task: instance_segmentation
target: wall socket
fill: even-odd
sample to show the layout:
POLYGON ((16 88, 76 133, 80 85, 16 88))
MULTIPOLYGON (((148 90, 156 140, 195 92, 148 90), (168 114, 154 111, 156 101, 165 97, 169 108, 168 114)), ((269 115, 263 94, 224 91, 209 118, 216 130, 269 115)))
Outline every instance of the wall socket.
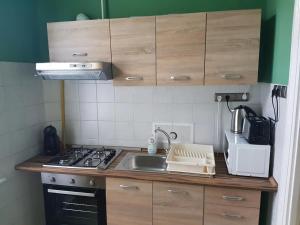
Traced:
POLYGON ((277 97, 283 98, 287 98, 287 86, 279 85, 274 85, 273 90, 275 90, 278 95, 277 97))
POLYGON ((222 102, 226 102, 226 96, 229 96, 229 102, 245 102, 249 101, 249 93, 215 93, 215 102, 219 102, 219 100, 222 102))

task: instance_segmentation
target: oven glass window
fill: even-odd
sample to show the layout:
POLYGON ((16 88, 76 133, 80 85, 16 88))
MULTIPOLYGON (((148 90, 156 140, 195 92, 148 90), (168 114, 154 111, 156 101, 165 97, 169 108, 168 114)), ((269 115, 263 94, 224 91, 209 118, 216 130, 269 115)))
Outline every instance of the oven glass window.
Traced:
POLYGON ((105 217, 105 190, 95 190, 80 188, 72 188, 68 187, 56 186, 45 185, 44 188, 45 199, 46 217, 47 225, 105 225, 106 218, 105 217))

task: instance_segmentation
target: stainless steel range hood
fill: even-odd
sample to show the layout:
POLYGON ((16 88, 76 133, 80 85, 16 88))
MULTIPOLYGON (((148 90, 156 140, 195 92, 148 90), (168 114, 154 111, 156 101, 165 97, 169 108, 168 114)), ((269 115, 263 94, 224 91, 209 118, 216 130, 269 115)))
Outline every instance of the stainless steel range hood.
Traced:
POLYGON ((73 63, 36 63, 36 72, 35 76, 40 77, 45 80, 112 80, 111 63, 99 62, 87 62, 81 63, 75 62, 73 63))

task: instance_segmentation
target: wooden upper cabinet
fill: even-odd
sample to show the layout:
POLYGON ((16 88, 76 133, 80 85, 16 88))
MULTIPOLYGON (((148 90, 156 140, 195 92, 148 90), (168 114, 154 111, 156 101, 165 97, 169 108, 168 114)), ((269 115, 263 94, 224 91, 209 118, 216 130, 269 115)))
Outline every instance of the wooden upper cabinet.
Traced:
POLYGON ((86 21, 58 22, 59 23, 48 23, 48 38, 50 61, 55 62, 87 62, 98 61, 111 62, 110 38, 109 27, 109 20, 88 20, 86 21))
POLYGON ((157 85, 203 85, 204 79, 204 67, 205 45, 206 21, 206 13, 194 13, 190 14, 184 14, 160 16, 156 16, 156 36, 157 58, 157 85))
POLYGON ((129 179, 110 178, 106 178, 106 198, 107 220, 107 225, 152 225, 152 181, 144 181, 129 179))
POLYGON ((135 17, 131 18, 113 19, 110 21, 111 37, 111 43, 112 57, 114 81, 114 85, 156 85, 156 68, 155 35, 155 17, 135 17))
POLYGON ((205 85, 241 84, 256 84, 258 77, 258 69, 259 57, 260 39, 261 17, 261 10, 243 10, 239 11, 216 12, 207 13, 207 25, 206 48, 205 73, 205 85))
POLYGON ((203 208, 204 194, 203 187, 198 185, 190 185, 173 183, 155 182, 153 184, 153 225, 172 225, 176 224, 189 225, 203 225, 203 208))

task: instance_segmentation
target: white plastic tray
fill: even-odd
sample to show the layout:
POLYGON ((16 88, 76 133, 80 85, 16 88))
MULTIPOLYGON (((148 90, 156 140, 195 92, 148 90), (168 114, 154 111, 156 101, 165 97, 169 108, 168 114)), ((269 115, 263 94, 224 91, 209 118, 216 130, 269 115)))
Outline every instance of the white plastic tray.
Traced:
POLYGON ((171 148, 166 161, 168 165, 166 170, 171 171, 182 172, 193 173, 205 175, 215 175, 215 160, 214 155, 213 146, 209 145, 187 144, 171 144, 171 148))

